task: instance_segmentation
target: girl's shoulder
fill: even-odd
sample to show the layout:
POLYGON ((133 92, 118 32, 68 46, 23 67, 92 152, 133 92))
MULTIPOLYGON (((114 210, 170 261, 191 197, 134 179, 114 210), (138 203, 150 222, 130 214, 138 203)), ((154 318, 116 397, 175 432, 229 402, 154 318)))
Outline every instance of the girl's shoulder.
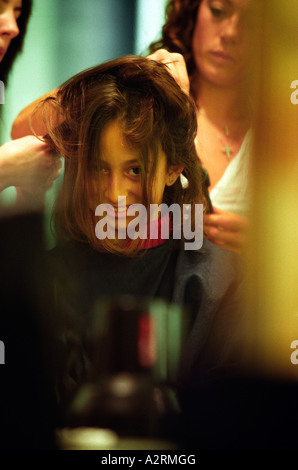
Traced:
POLYGON ((242 262, 240 255, 216 245, 204 238, 202 248, 196 251, 186 250, 181 250, 178 258, 178 262, 183 271, 202 273, 207 272, 211 274, 212 272, 217 273, 215 277, 220 277, 221 273, 229 271, 232 275, 232 273, 238 274, 241 270, 242 262))
POLYGON ((222 299, 232 286, 239 286, 243 278, 243 266, 241 257, 235 253, 213 244, 209 241, 204 239, 203 245, 201 249, 197 251, 191 251, 181 250, 179 253, 176 266, 175 287, 175 300, 182 303, 185 287, 190 283, 195 286, 210 299, 222 299))

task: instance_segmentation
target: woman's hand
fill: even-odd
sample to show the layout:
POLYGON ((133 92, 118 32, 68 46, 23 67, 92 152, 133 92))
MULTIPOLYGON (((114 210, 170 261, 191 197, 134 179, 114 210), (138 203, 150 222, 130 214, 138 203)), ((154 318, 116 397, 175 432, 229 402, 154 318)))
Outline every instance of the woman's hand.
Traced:
POLYGON ((50 147, 45 143, 41 141, 36 137, 32 136, 28 136, 3 144, 0 149, 0 191, 11 186, 16 186, 29 192, 41 189, 44 191, 48 189, 52 186, 53 182, 58 176, 61 170, 61 159, 51 151, 50 147))
POLYGON ((187 71, 186 64, 184 58, 181 54, 177 53, 171 53, 164 49, 160 49, 152 54, 147 56, 147 58, 160 62, 165 64, 169 70, 169 71, 181 88, 186 94, 189 94, 189 79, 187 71))
POLYGON ((204 217, 204 227, 203 225, 204 236, 213 243, 240 254, 245 245, 247 238, 249 226, 249 222, 247 218, 233 213, 214 208, 214 214, 206 214, 204 217))

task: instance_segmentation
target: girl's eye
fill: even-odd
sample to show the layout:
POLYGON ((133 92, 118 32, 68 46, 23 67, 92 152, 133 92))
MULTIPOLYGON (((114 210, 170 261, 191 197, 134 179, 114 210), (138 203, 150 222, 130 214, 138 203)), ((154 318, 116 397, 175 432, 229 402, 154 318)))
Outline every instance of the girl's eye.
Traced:
POLYGON ((134 167, 129 170, 129 174, 133 176, 137 176, 140 175, 141 171, 141 168, 139 167, 134 167))
POLYGON ((104 174, 108 174, 108 170, 106 168, 102 167, 100 169, 100 173, 104 174))

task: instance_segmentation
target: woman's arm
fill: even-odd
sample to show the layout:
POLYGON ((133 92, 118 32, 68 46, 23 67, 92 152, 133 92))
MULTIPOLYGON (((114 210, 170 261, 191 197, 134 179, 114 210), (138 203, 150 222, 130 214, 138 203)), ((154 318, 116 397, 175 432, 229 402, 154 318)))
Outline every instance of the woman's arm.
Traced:
POLYGON ((56 96, 58 88, 47 93, 30 104, 25 108, 21 111, 15 120, 12 127, 11 134, 12 139, 17 139, 23 137, 27 135, 45 135, 47 132, 43 122, 42 112, 41 108, 36 110, 36 107, 46 98, 50 96, 56 96))

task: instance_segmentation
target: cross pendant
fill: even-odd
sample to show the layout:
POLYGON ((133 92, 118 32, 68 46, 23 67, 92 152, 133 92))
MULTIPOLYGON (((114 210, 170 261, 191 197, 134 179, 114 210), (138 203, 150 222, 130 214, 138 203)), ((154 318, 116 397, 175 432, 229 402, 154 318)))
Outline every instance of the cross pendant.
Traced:
POLYGON ((230 154, 233 153, 233 149, 228 145, 226 145, 223 149, 222 147, 222 152, 225 153, 228 159, 229 161, 230 159, 230 154))

